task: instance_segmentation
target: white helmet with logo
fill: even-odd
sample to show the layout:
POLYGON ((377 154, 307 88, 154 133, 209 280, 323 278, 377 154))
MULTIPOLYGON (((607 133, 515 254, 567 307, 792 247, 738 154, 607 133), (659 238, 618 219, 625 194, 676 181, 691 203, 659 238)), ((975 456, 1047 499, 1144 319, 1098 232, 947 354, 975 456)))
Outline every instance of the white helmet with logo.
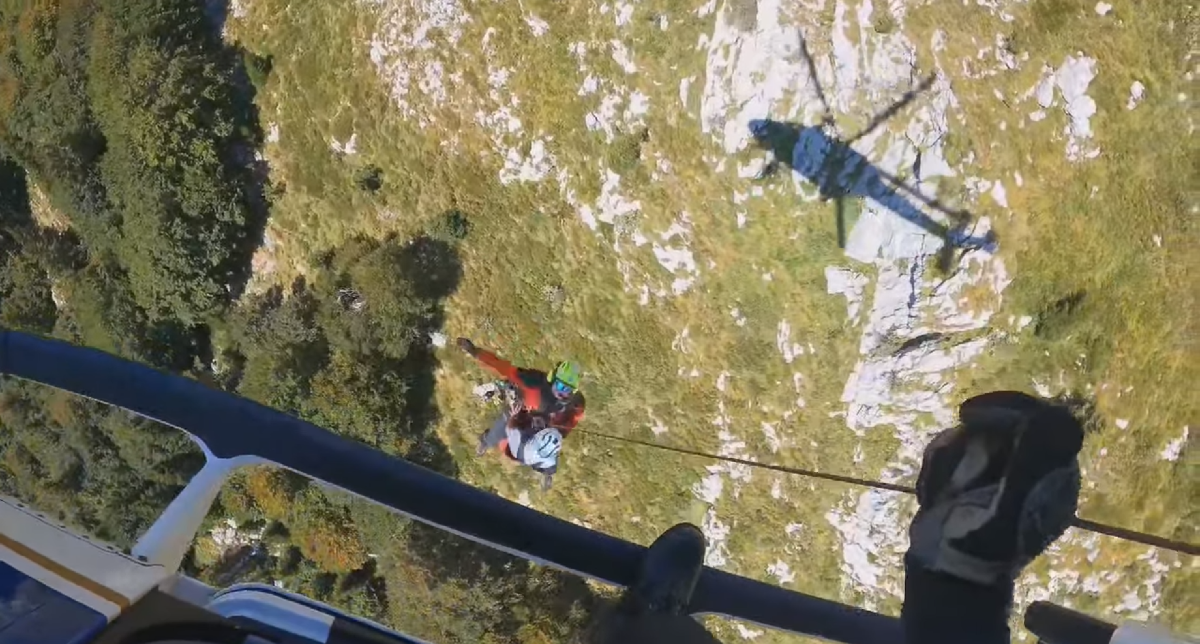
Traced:
POLYGON ((559 430, 551 427, 540 430, 522 445, 522 462, 530 466, 542 469, 555 465, 562 445, 562 435, 559 430))

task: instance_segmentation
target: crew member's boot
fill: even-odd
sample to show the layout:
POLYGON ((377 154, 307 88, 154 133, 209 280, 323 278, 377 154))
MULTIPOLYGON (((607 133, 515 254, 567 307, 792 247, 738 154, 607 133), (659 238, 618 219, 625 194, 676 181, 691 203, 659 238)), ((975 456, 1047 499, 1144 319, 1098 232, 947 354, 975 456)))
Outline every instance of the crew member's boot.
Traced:
POLYGON ((595 632, 591 641, 597 644, 656 644, 660 642, 683 644, 720 644, 717 640, 686 612, 702 570, 705 545, 703 535, 696 526, 684 523, 673 527, 659 537, 645 553, 636 582, 628 588, 616 607, 595 632))

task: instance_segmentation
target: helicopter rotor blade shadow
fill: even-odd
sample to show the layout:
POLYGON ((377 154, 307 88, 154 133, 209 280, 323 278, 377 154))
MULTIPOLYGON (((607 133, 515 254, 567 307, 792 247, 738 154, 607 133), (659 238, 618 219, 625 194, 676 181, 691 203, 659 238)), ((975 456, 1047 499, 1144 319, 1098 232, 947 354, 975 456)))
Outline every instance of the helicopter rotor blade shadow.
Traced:
POLYGON ((834 119, 832 110, 819 79, 815 63, 807 46, 807 39, 801 30, 797 30, 800 54, 806 64, 807 68, 818 98, 823 108, 822 120, 822 124, 832 128, 836 131, 837 125, 834 119))
POLYGON ((936 79, 936 73, 931 73, 922 80, 918 85, 907 91, 887 108, 875 115, 862 131, 845 141, 845 145, 850 145, 868 135, 896 115, 913 101, 921 94, 930 88, 936 79))

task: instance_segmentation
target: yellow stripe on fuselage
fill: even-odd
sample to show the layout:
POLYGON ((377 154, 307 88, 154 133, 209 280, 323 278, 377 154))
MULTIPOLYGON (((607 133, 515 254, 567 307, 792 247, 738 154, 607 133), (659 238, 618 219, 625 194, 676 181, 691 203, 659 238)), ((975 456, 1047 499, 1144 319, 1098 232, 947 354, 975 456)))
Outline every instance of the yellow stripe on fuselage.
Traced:
POLYGON ((130 599, 120 593, 58 563, 27 546, 0 533, 0 560, 12 566, 24 574, 106 615, 110 620, 130 605, 130 599), (111 605, 108 611, 94 602, 88 601, 78 593, 63 588, 63 583, 56 583, 52 576, 111 605))

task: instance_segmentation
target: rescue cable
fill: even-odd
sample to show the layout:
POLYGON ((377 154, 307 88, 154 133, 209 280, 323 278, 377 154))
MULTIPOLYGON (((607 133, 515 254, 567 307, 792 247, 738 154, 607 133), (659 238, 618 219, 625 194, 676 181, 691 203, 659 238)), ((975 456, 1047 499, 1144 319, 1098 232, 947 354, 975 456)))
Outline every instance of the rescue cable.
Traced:
MULTIPOLYGON (((592 430, 578 428, 571 433, 581 433, 615 441, 628 443, 666 451, 801 476, 908 494, 915 494, 915 487, 820 472, 804 469, 748 460, 735 457, 715 455, 699 451, 654 443, 638 439, 616 436, 592 430)), ((1200 545, 1183 542, 1075 517, 1072 526, 1087 531, 1193 556, 1200 555, 1200 545)))

